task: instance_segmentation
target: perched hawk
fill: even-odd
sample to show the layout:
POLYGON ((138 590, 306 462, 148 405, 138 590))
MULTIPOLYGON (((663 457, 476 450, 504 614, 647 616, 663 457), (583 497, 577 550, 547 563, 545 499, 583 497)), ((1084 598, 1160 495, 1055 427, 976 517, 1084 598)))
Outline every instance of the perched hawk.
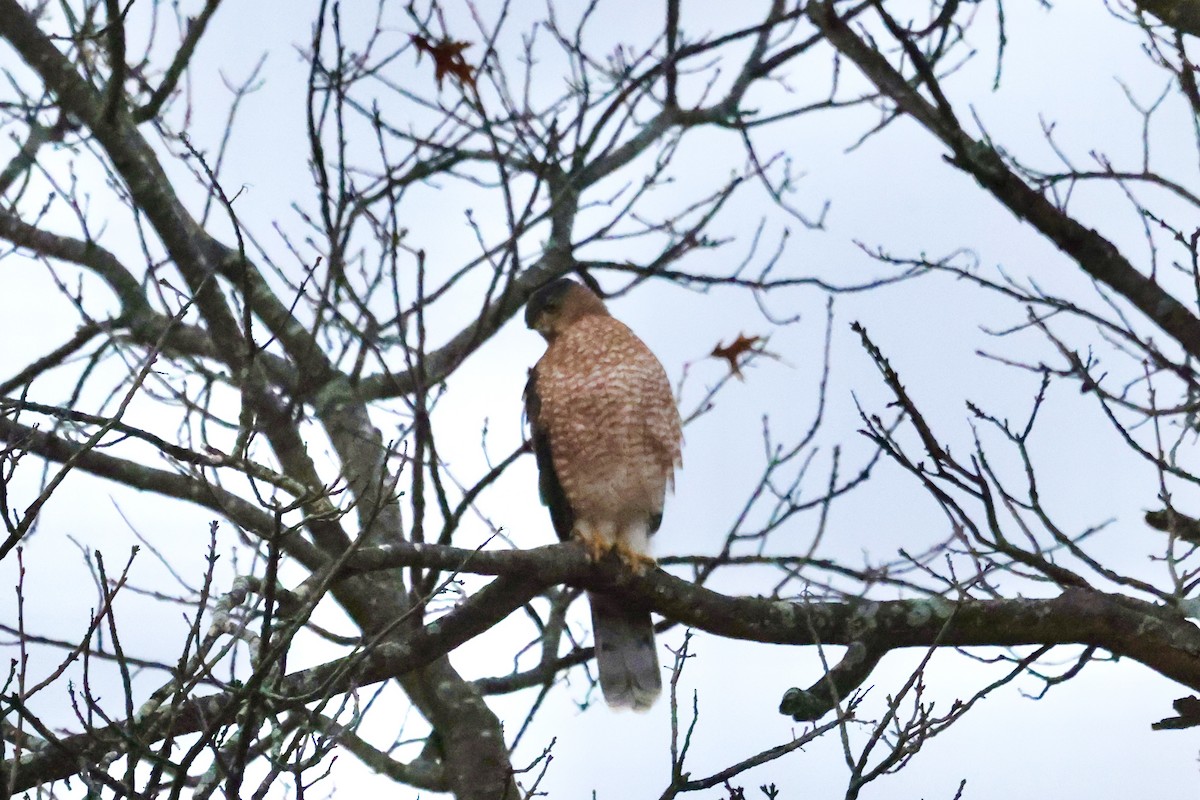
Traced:
MULTIPOLYGON (((524 396, 539 473, 540 492, 560 539, 579 539, 595 561, 611 550, 638 573, 655 562, 649 553, 649 538, 660 526, 666 491, 672 486, 674 470, 681 460, 681 422, 665 371, 646 345, 610 314, 599 297, 580 284, 562 278, 537 291, 527 303, 525 323, 548 340, 547 350, 531 372, 524 396)), ((609 595, 589 593, 599 679, 606 702, 613 707, 649 708, 661 691, 661 678, 650 613, 609 595)))

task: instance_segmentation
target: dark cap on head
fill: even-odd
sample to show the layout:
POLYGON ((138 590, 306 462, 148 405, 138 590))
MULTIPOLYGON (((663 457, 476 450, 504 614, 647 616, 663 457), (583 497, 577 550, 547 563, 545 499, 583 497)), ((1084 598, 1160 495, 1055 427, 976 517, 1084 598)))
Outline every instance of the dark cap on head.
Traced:
POLYGON ((547 341, 551 341, 582 318, 595 315, 608 316, 608 312, 601 298, 589 288, 574 281, 563 278, 551 282, 534 293, 527 302, 525 317, 527 326, 541 334, 547 341))
POLYGON ((532 329, 537 328, 535 324, 542 314, 561 305, 564 297, 575 287, 583 288, 577 283, 564 277, 553 281, 534 292, 527 301, 524 318, 527 326, 532 329))

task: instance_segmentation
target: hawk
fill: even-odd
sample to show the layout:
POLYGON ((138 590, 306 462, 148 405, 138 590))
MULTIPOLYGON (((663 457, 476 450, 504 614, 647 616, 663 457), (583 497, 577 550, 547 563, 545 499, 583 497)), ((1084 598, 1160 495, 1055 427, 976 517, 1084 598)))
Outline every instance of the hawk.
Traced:
MULTIPOLYGON (((665 497, 681 454, 681 421, 665 371, 648 347, 626 326, 611 316, 600 298, 580 283, 561 278, 537 291, 527 302, 525 323, 544 337, 549 346, 530 373, 524 397, 539 474, 540 493, 560 540, 581 540, 593 561, 611 551, 638 573, 655 563, 649 552, 649 539, 660 527, 665 497)), ((648 709, 662 690, 650 611, 609 595, 589 592, 599 682, 607 704, 619 708, 648 709)))

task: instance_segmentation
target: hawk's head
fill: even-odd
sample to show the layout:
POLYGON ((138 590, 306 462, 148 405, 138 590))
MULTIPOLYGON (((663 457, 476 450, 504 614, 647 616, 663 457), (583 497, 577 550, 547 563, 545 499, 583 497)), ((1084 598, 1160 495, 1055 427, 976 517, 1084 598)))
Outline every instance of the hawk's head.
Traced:
POLYGON ((541 334, 547 341, 551 341, 559 334, 580 318, 589 315, 609 315, 602 300, 588 288, 568 279, 563 278, 554 281, 536 291, 528 300, 525 313, 525 321, 527 326, 541 334))

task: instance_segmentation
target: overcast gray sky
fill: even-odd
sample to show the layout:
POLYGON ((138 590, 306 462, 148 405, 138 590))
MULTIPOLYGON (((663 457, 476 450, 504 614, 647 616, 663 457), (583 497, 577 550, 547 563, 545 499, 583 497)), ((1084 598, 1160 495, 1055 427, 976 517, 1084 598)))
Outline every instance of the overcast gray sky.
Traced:
MULTIPOLYGON (((943 148, 904 119, 847 153, 878 116, 867 108, 802 117, 756 133, 761 152, 785 152, 805 177, 789 200, 809 213, 832 201, 825 231, 808 231, 778 213, 761 190, 749 190, 713 229, 736 240, 685 265, 690 271, 724 271, 744 257, 760 217, 772 247, 785 226, 792 231, 779 271, 852 283, 885 273, 855 243, 905 256, 972 250, 989 275, 998 267, 1067 294, 1088 286, 1061 254, 942 161, 943 148)), ((864 797, 951 798, 965 777, 967 798, 1183 796, 1194 795, 1200 739, 1194 731, 1151 733, 1182 689, 1136 664, 1096 663, 1037 702, 1021 695, 1041 685, 1023 678, 999 690, 917 756, 908 768, 868 789, 864 797)), ((655 546, 659 555, 714 552, 761 472, 763 415, 780 435, 804 430, 814 412, 826 296, 812 288, 788 290, 770 302, 781 313, 801 315, 796 324, 774 329, 743 294, 725 289, 698 295, 652 284, 612 304, 612 311, 647 341, 676 382, 691 363, 681 405, 689 409, 726 368, 704 354, 741 332, 770 335, 771 352, 719 397, 717 409, 687 428, 684 467, 655 546)), ((979 53, 945 84, 1005 148, 1036 166, 1055 166, 1038 118, 1055 122, 1058 142, 1083 165, 1093 149, 1133 168, 1141 162, 1141 128, 1117 78, 1146 104, 1163 91, 1165 76, 1147 65, 1136 29, 1113 19, 1100 2, 1059 3, 1051 10, 1028 0, 1005 4, 1008 37, 1001 89, 989 91, 995 64, 995 9, 984 4, 970 36, 979 53)), ((964 403, 972 399, 1000 417, 1026 414, 1037 379, 975 355, 979 348, 1031 360, 1049 355, 1042 340, 1029 335, 996 340, 979 330, 1018 324, 1024 311, 962 282, 936 276, 836 300, 829 406, 816 464, 827 470, 831 446, 841 443, 847 472, 869 454, 853 399, 882 414, 889 396, 848 326, 853 319, 866 325, 945 439, 965 451, 972 433, 964 403)), ((304 65, 298 50, 310 39, 311 4, 273 1, 222 8, 189 78, 195 109, 226 109, 231 97, 219 76, 240 81, 264 51, 263 87, 246 101, 221 175, 225 186, 246 189, 235 205, 244 222, 283 263, 291 263, 271 224, 304 238, 291 204, 312 208, 303 115, 304 65)), ((26 548, 26 623, 33 631, 70 638, 83 631, 97 595, 66 534, 118 563, 135 540, 121 514, 195 580, 202 568, 208 515, 80 476, 71 478, 26 548)), ((1050 397, 1034 448, 1044 475, 1043 491, 1060 522, 1076 530, 1115 518, 1096 543, 1110 567, 1140 574, 1158 574, 1148 558, 1160 544, 1139 519, 1154 504, 1154 475, 1138 467, 1088 397, 1058 388, 1050 397)), ((687 719, 693 691, 701 711, 689 764, 697 777, 785 741, 802 727, 774 711, 784 689, 811 684, 822 672, 817 651, 724 641, 700 632, 681 682, 687 719)), ((600 703, 579 711, 585 688, 577 682, 551 694, 514 760, 528 763, 554 741, 553 760, 543 787, 551 797, 655 797, 669 778, 669 710, 665 700, 645 715, 612 713, 600 703)), ((486 469, 479 442, 486 423, 491 453, 507 453, 522 437, 521 388, 544 343, 515 319, 456 373, 434 419, 442 428, 442 455, 465 480, 486 469)), ((946 522, 911 478, 884 463, 872 486, 836 508, 818 556, 872 564, 944 538, 946 522)), ((465 191, 431 186, 408 212, 409 242, 448 270, 473 253, 465 207, 487 226, 497 199, 465 191)), ((737 778, 736 785, 776 782, 784 798, 839 796, 847 773, 837 738, 832 737, 737 778)), ((554 535, 537 497, 533 461, 526 458, 481 502, 481 510, 521 548, 550 543, 554 535)), ((76 318, 35 300, 10 304, 0 321, 0 377, 70 335, 76 318)), ((744 156, 734 136, 703 134, 684 145, 671 172, 678 182, 663 202, 693 195, 741 166, 744 156)), ((1146 254, 1142 230, 1120 193, 1099 190, 1071 207, 1136 259, 1146 254)), ((141 603, 132 609, 126 650, 171 659, 180 609, 141 603)), ((944 651, 929 666, 929 695, 945 708, 1001 673, 944 651)), ((1191 123, 1180 109, 1166 109, 1154 132, 1154 158, 1160 165, 1188 160, 1176 179, 1196 186, 1191 123)), ((594 28, 598 52, 631 33, 630 18, 650 20, 634 32, 644 44, 659 16, 632 0, 618 3, 594 28)), ((696 34, 759 18, 758 4, 684 3, 685 27, 696 34)), ((19 258, 0 259, 0 283, 11 298, 52 297, 45 269, 19 258)), ((871 682, 874 706, 913 669, 921 653, 888 655, 871 682)), ((396 792, 345 755, 335 767, 339 793, 396 792)), ((453 662, 469 678, 497 671, 486 637, 455 652, 453 662)), ((795 73, 760 100, 822 95, 826 76, 795 73)), ((200 114, 190 136, 202 151, 216 149, 225 117, 200 114)), ((397 710, 371 718, 376 736, 394 736, 404 709, 394 688, 383 695, 397 710)), ((518 726, 534 696, 528 692, 491 701, 503 718, 518 726)), ((53 724, 71 728, 73 719, 58 695, 38 707, 53 724)), ((137 575, 142 586, 169 580, 164 569, 143 557, 137 575)), ((433 339, 445 338, 464 323, 462 315, 429 320, 433 339)), ((719 584, 723 590, 751 594, 769 590, 752 576, 719 584)), ((12 558, 0 562, 0 586, 11 599, 17 566, 12 558)), ((329 654, 312 642, 288 667, 320 662, 329 654)), ((807 546, 815 518, 794 522, 795 548, 807 546)), ((675 629, 658 640, 666 660, 683 635, 675 629)), ((474 39, 464 17, 449 17, 457 36, 474 39)), ((427 61, 409 74, 412 80, 430 79, 427 61)), ((46 397, 61 397, 65 384, 46 383, 46 397)), ((39 652, 34 667, 46 670, 54 659, 39 652)), ((133 239, 109 247, 137 253, 133 239)), ((221 565, 226 582, 236 568, 228 558, 221 565)))

